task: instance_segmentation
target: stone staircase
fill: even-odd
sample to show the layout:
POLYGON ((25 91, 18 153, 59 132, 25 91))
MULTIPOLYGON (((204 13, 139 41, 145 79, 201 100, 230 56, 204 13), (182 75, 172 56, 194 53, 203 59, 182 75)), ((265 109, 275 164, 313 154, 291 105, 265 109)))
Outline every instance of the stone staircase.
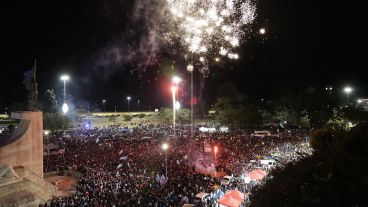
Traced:
POLYGON ((23 191, 14 192, 0 198, 0 207, 38 207, 40 203, 41 204, 44 204, 46 201, 43 200, 38 198, 33 194, 25 190, 21 190, 23 191))
POLYGON ((37 207, 41 204, 43 204, 48 201, 52 198, 52 194, 55 192, 56 188, 51 184, 47 182, 43 179, 39 177, 34 173, 28 170, 23 167, 15 167, 14 170, 18 176, 23 178, 16 182, 13 182, 8 185, 4 185, 0 186, 0 207, 15 206, 19 206, 24 207, 22 206, 30 207, 34 206, 37 207))
POLYGON ((29 182, 30 187, 32 187, 32 193, 36 194, 36 196, 46 201, 51 199, 54 192, 57 190, 55 186, 50 183, 39 177, 34 173, 28 170, 23 167, 15 167, 14 169, 17 174, 25 180, 23 181, 29 182))

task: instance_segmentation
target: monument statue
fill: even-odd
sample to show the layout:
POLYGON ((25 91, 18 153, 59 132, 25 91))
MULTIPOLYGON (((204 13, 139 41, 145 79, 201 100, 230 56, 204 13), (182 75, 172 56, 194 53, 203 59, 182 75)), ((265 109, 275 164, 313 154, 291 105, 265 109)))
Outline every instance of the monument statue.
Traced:
POLYGON ((36 61, 35 59, 34 65, 32 69, 25 72, 24 74, 24 78, 23 83, 25 87, 28 91, 27 110, 32 111, 38 111, 36 104, 37 104, 38 94, 38 85, 36 77, 36 70, 37 72, 36 65, 36 61))

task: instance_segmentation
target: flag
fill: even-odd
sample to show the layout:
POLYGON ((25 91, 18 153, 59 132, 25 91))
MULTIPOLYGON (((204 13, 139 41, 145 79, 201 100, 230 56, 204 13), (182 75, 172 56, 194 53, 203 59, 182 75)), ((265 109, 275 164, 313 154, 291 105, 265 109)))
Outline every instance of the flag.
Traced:
POLYGON ((160 185, 165 185, 167 181, 166 177, 163 175, 162 175, 160 179, 160 185))
POLYGON ((127 160, 128 158, 128 156, 124 156, 119 158, 121 159, 119 160, 127 160))

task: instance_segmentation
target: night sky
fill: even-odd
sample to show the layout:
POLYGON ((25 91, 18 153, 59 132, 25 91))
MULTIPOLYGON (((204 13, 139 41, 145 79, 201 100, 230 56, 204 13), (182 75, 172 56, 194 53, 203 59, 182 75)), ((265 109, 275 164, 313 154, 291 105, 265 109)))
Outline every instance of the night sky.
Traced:
MULTIPOLYGON (((158 49, 147 43, 147 30, 143 21, 144 14, 137 11, 137 1, 130 0, 48 1, 21 1, 13 0, 3 4, 0 8, 1 17, 0 102, 1 112, 6 105, 26 100, 26 92, 22 84, 23 73, 31 68, 36 57, 37 61, 40 99, 46 90, 54 88, 60 100, 62 93, 62 83, 59 78, 62 73, 70 74, 71 81, 67 83, 68 97, 80 106, 100 106, 103 98, 107 99, 106 110, 113 110, 116 104, 118 110, 127 108, 125 98, 128 94, 133 98, 132 102, 141 99, 142 108, 157 107, 170 104, 170 97, 168 87, 172 59, 183 78, 189 77, 184 72, 185 64, 174 55, 165 52, 165 46, 161 44, 158 49), (111 59, 112 55, 117 53, 121 59, 111 59), (153 59, 151 54, 157 54, 153 59)), ((211 73, 206 81, 205 98, 209 104, 214 102, 218 84, 229 80, 236 84, 240 92, 256 98, 263 97, 268 98, 274 97, 280 86, 299 90, 311 85, 322 87, 332 85, 339 94, 343 86, 348 84, 355 88, 354 96, 367 97, 368 89, 365 72, 367 66, 365 46, 367 41, 366 28, 363 6, 356 3, 334 1, 334 4, 327 1, 276 0, 272 1, 258 0, 257 18, 253 25, 254 33, 240 48, 240 59, 235 61, 224 61, 211 67, 211 73), (267 29, 266 35, 261 36, 256 32, 262 27, 267 29)))

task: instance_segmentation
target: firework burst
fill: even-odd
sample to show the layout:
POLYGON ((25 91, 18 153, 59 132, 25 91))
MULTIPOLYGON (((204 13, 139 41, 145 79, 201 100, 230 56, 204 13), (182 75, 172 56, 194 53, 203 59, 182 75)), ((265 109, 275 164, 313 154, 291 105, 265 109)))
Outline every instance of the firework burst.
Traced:
POLYGON ((218 56, 222 56, 231 59, 238 59, 239 55, 235 52, 250 30, 248 26, 254 21, 256 8, 254 3, 249 0, 166 0, 167 14, 164 21, 167 27, 163 33, 166 42, 171 43, 178 42, 186 49, 186 58, 194 64, 201 64, 200 72, 208 72, 208 63, 210 58, 215 56, 217 61, 218 56))

